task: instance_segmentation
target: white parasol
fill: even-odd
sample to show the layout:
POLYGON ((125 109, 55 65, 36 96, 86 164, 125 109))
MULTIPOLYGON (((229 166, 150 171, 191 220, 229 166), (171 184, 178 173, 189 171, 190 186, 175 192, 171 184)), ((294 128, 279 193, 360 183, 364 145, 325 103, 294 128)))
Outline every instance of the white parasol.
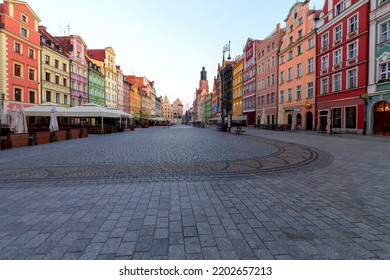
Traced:
POLYGON ((28 133, 27 119, 25 114, 24 107, 25 106, 21 105, 18 113, 18 117, 17 128, 16 133, 28 133))
POLYGON ((18 121, 18 114, 17 109, 15 104, 11 112, 11 117, 10 130, 14 133, 16 133, 17 129, 18 121))
POLYGON ((51 110, 50 125, 49 127, 50 131, 58 131, 59 129, 57 117, 56 112, 57 114, 57 110, 55 106, 53 106, 51 110))

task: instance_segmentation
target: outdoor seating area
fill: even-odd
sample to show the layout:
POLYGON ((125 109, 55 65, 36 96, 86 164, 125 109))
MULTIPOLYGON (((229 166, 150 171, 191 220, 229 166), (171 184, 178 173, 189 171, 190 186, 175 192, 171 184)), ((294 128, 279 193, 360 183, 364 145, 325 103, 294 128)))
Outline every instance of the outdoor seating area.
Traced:
POLYGON ((286 131, 291 130, 291 123, 290 125, 282 124, 261 124, 259 125, 255 125, 255 128, 262 129, 273 130, 282 131, 286 131))
POLYGON ((120 132, 130 129, 133 125, 134 117, 131 115, 116 109, 108 108, 104 108, 98 105, 91 103, 68 109, 61 107, 57 104, 51 103, 46 103, 24 109, 22 104, 18 110, 14 105, 11 114, 9 127, 2 127, 0 132, 1 150, 36 145, 47 144, 59 141, 63 141, 88 137, 88 134, 108 134, 120 132))

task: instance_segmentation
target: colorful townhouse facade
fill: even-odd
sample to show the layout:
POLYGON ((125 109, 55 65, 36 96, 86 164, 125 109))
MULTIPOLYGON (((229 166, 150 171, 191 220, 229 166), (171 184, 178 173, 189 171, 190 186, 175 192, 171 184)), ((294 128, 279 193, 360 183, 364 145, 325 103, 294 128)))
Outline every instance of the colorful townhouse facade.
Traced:
POLYGON ((130 113, 130 95, 131 83, 127 81, 126 77, 123 74, 122 78, 123 82, 123 111, 126 113, 130 113))
POLYGON ((241 117, 242 117, 243 112, 242 107, 242 102, 243 82, 243 78, 244 60, 243 55, 240 55, 236 57, 235 62, 233 66, 233 118, 236 118, 237 120, 241 117))
POLYGON ((55 37, 58 41, 68 49, 69 57, 71 61, 70 69, 71 87, 71 95, 70 106, 80 106, 83 104, 88 102, 88 66, 87 61, 85 56, 86 54, 87 46, 81 36, 75 35, 69 35, 71 36, 55 37))
POLYGON ((142 109, 142 100, 141 91, 137 82, 133 81, 126 76, 125 75, 126 80, 130 85, 130 98, 129 102, 130 106, 129 108, 130 110, 130 114, 137 118, 140 118, 140 116, 142 109))
POLYGON ((292 6, 285 21, 286 25, 279 56, 279 114, 283 114, 277 118, 285 124, 291 125, 292 129, 302 129, 313 130, 315 126, 314 118, 315 114, 315 94, 316 72, 315 64, 316 62, 316 36, 315 27, 320 11, 310 10, 309 5, 309 1, 298 2, 292 6))
POLYGON ((104 49, 88 49, 87 53, 89 57, 98 61, 102 62, 103 70, 105 77, 105 102, 106 107, 117 108, 118 104, 118 86, 117 71, 115 61, 116 55, 114 50, 112 47, 108 47, 104 49))
POLYGON ((259 43, 256 52, 257 59, 256 64, 257 71, 256 78, 257 83, 256 94, 256 123, 258 126, 267 124, 268 125, 273 125, 277 123, 278 107, 278 74, 279 66, 278 59, 278 54, 283 35, 283 30, 279 24, 277 24, 276 29, 266 38, 259 43))
POLYGON ((39 31, 41 35, 41 98, 42 102, 52 102, 64 107, 69 108, 71 99, 70 76, 70 61, 67 48, 64 46, 50 34, 44 26, 39 26, 39 31))
POLYGON ((40 19, 26 2, 4 0, 0 5, 0 96, 2 104, 0 114, 0 120, 1 124, 6 124, 8 115, 15 105, 18 110, 22 104, 26 108, 41 103, 40 88, 40 58, 41 54, 39 26, 40 19))
POLYGON ((368 66, 369 26, 369 0, 361 0, 344 1, 340 0, 326 0, 317 25, 317 82, 316 93, 317 109, 316 124, 319 131, 328 131, 330 126, 332 133, 365 133, 365 99, 361 97, 367 93, 368 66))
POLYGON ((126 106, 124 103, 124 92, 123 77, 123 73, 119 65, 116 66, 117 76, 116 74, 117 80, 117 106, 116 108, 122 111, 124 110, 124 106, 126 106))
POLYGON ((101 62, 92 59, 87 56, 86 55, 86 59, 88 64, 88 103, 94 103, 99 105, 103 107, 105 106, 105 79, 104 75, 102 71, 102 67, 101 62))
POLYGON ((368 134, 383 135, 390 135, 390 1, 386 0, 378 0, 370 2, 370 21, 369 71, 367 96, 366 103, 366 122, 368 134))
POLYGON ((247 121, 248 125, 255 125, 256 121, 256 48, 262 41, 248 38, 244 48, 244 59, 243 82, 243 114, 247 115, 247 121))

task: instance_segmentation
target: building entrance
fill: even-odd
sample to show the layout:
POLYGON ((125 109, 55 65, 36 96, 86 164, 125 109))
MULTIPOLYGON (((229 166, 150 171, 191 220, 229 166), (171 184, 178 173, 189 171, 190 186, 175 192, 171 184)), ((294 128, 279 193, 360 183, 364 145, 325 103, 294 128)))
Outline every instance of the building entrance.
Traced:
POLYGON ((380 101, 376 106, 374 112, 374 133, 377 135, 386 135, 390 136, 390 103, 386 101, 380 101))

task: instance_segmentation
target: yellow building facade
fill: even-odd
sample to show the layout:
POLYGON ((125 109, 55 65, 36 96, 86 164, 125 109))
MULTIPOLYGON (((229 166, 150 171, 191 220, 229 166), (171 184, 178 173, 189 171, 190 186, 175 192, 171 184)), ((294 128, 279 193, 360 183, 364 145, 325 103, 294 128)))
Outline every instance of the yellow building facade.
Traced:
POLYGON ((242 55, 237 57, 234 65, 233 66, 233 117, 237 117, 242 116, 243 111, 242 108, 242 98, 243 78, 244 60, 242 55))
POLYGON ((314 130, 315 102, 315 89, 316 73, 315 69, 316 61, 316 42, 315 23, 319 15, 319 11, 309 9, 309 1, 298 2, 292 6, 286 19, 286 31, 282 41, 281 49, 279 55, 279 102, 278 123, 291 125, 292 129, 301 129, 314 130))
POLYGON ((41 97, 42 102, 50 102, 58 104, 63 107, 69 108, 71 104, 70 88, 71 84, 70 79, 70 61, 64 46, 63 46, 47 32, 43 26, 39 27, 41 35, 41 88, 41 97))

